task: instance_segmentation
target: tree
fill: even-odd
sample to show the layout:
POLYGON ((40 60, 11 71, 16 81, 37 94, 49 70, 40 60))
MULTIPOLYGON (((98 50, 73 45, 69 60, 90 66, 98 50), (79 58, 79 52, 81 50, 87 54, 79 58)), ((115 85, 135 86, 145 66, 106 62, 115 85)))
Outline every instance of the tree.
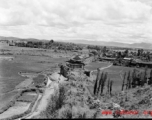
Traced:
POLYGON ((131 72, 129 70, 127 79, 128 81, 128 87, 130 90, 131 87, 131 82, 132 84, 131 80, 132 82, 131 76, 131 72))
POLYGON ((94 59, 95 61, 97 54, 98 56, 98 52, 95 50, 94 49, 91 53, 94 55, 94 59))
POLYGON ((98 88, 97 93, 98 94, 101 86, 102 86, 103 79, 104 73, 102 71, 102 74, 100 76, 98 88))
POLYGON ((125 71, 123 78, 122 88, 122 92, 123 91, 125 83, 126 73, 125 71))
POLYGON ((109 95, 110 91, 110 79, 108 79, 107 84, 107 92, 109 95))
POLYGON ((152 83, 152 70, 151 68, 149 80, 148 83, 148 85, 151 85, 152 83))
POLYGON ((128 50, 127 48, 124 52, 124 57, 127 57, 128 55, 128 50))
POLYGON ((137 56, 140 56, 140 49, 138 49, 137 56))
POLYGON ((52 38, 49 42, 49 44, 55 43, 54 42, 54 40, 52 38))
POLYGON ((112 89, 113 81, 111 79, 110 84, 110 96, 112 92, 112 89))
POLYGON ((103 51, 103 57, 105 55, 107 50, 107 49, 105 45, 102 51, 103 51))
POLYGON ((130 89, 131 87, 131 82, 130 71, 128 71, 127 81, 126 86, 126 90, 130 89))
POLYGON ((141 72, 139 76, 140 76, 140 86, 144 86, 144 80, 145 82, 144 78, 145 74, 144 76, 144 72, 141 72))
POLYGON ((100 69, 98 67, 97 71, 97 75, 94 87, 94 96, 96 94, 97 90, 98 80, 100 76, 100 69))
POLYGON ((136 70, 134 69, 132 73, 132 88, 135 88, 136 86, 137 78, 136 74, 136 70))
POLYGON ((147 73, 148 67, 146 65, 144 72, 144 82, 143 80, 144 84, 147 83, 147 73))
POLYGON ((151 60, 150 57, 150 52, 147 52, 147 60, 150 61, 151 60))
POLYGON ((107 72, 106 72, 103 77, 103 80, 101 86, 101 93, 100 94, 104 93, 103 92, 103 88, 104 90, 105 83, 107 79, 107 72))
POLYGON ((138 49, 137 57, 138 56, 142 56, 143 54, 143 49, 138 49))

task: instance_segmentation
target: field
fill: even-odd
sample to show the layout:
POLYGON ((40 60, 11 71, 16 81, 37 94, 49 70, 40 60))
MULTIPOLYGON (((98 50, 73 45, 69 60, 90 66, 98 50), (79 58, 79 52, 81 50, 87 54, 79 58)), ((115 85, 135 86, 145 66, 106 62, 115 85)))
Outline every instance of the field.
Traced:
POLYGON ((10 108, 5 112, 1 114, 0 113, 0 118, 3 119, 14 116, 14 115, 18 115, 24 113, 27 109, 28 111, 28 109, 30 105, 30 103, 22 102, 16 102, 14 106, 10 108))
POLYGON ((85 66, 86 69, 91 70, 97 70, 97 68, 108 67, 106 66, 110 65, 110 63, 104 62, 93 62, 85 66))
POLYGON ((39 74, 37 77, 33 78, 33 81, 35 86, 39 86, 43 85, 45 80, 46 80, 46 77, 43 75, 39 74))
POLYGON ((27 93, 23 93, 23 95, 18 98, 17 101, 24 102, 33 102, 36 98, 36 94, 34 95, 35 94, 32 95, 27 93))
POLYGON ((0 98, 0 109, 5 107, 10 101, 14 100, 15 96, 18 92, 16 91, 11 92, 6 94, 1 95, 0 98))
MULTIPOLYGON (((130 71, 133 71, 133 69, 137 69, 138 71, 142 71, 143 73, 144 69, 136 68, 127 67, 121 66, 111 66, 111 67, 104 69, 103 72, 107 72, 108 74, 108 79, 113 80, 114 81, 113 86, 113 92, 116 92, 121 91, 122 81, 123 74, 126 72, 127 74, 129 70, 130 71)), ((91 92, 93 89, 93 85, 88 87, 90 90, 91 92)), ((94 71, 93 74, 95 77, 96 79, 97 71, 94 71)), ((147 74, 148 74, 147 77, 149 76, 150 70, 149 68, 147 74)), ((103 92, 106 92, 106 88, 105 86, 105 91, 103 92)))
MULTIPOLYGON (((12 99, 8 97, 11 97, 9 92, 13 91, 16 87, 17 85, 18 87, 16 88, 21 88, 18 86, 26 87, 31 83, 31 79, 27 78, 29 77, 24 77, 19 74, 20 72, 23 73, 28 73, 32 75, 33 74, 34 75, 47 70, 48 75, 49 74, 54 70, 52 69, 56 69, 57 64, 66 61, 67 59, 68 54, 71 55, 68 52, 67 57, 65 53, 56 53, 52 50, 47 50, 35 48, 13 47, 15 46, 0 46, 0 51, 1 57, 4 57, 8 56, 13 58, 13 60, 7 60, 1 59, 0 62, 0 102, 3 101, 1 100, 5 101, 5 98, 7 98, 6 102, 5 102, 2 103, 2 107, 3 105, 4 103, 6 104, 12 99), (3 95, 1 95, 1 94, 5 94, 5 96, 3 95), (25 81, 26 79, 27 81, 27 82, 25 81), (23 84, 21 83, 24 82, 23 84)), ((0 103, 0 110, 2 108, 0 103)), ((13 95, 14 95, 17 93, 15 92, 13 95)))

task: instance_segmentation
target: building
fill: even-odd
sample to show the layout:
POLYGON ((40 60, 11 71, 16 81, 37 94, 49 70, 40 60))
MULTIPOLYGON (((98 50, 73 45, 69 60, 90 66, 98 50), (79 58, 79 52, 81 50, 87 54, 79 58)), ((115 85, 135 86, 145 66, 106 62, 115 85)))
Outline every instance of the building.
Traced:
POLYGON ((138 61, 134 61, 130 63, 134 66, 141 67, 145 67, 152 68, 152 62, 144 62, 142 61, 138 62, 140 61, 136 62, 138 61))
POLYGON ((67 61, 67 66, 73 69, 78 68, 82 68, 83 70, 85 65, 84 60, 85 60, 83 56, 77 55, 71 58, 71 59, 67 61))
POLYGON ((102 61, 107 61, 112 62, 116 60, 116 58, 103 57, 100 57, 99 60, 102 61))

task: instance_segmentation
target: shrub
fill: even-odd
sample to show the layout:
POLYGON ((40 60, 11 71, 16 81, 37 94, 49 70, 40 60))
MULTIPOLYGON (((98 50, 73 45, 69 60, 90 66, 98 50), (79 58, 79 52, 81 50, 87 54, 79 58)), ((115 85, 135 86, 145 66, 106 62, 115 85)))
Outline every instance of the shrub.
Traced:
POLYGON ((55 118, 57 115, 57 110, 58 110, 64 105, 65 97, 65 91, 66 91, 64 86, 63 85, 59 85, 59 91, 56 91, 54 95, 52 96, 48 106, 46 109, 46 114, 47 118, 55 118))
POLYGON ((58 114, 58 118, 63 119, 71 119, 72 117, 72 109, 69 105, 65 105, 67 106, 63 106, 59 111, 58 114))

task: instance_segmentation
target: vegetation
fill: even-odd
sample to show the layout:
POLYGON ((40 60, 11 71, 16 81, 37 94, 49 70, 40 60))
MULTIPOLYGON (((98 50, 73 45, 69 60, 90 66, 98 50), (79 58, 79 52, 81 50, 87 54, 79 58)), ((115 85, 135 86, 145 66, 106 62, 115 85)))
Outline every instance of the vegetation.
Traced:
POLYGON ((54 40, 50 40, 49 42, 44 41, 46 42, 40 41, 34 41, 20 42, 15 42, 15 46, 22 47, 38 48, 49 49, 54 49, 57 50, 55 49, 61 50, 65 50, 69 51, 74 50, 82 50, 82 46, 78 45, 79 44, 68 43, 58 42, 54 42, 54 40))
POLYGON ((122 88, 122 92, 124 89, 125 84, 126 86, 126 90, 137 87, 137 86, 141 86, 142 87, 146 84, 151 85, 152 83, 151 82, 152 70, 150 70, 150 76, 148 79, 148 71, 147 67, 143 70, 145 71, 139 71, 135 69, 134 68, 132 72, 130 69, 130 72, 129 70, 127 74, 126 71, 123 77, 122 88))
POLYGON ((122 86, 122 92, 124 89, 125 83, 126 73, 126 71, 124 74, 122 86))
POLYGON ((33 79, 34 85, 37 87, 41 87, 46 85, 47 84, 47 80, 45 76, 40 74, 36 77, 34 78, 33 79))
POLYGON ((17 101, 24 102, 33 102, 35 100, 36 96, 37 95, 28 95, 24 94, 18 98, 17 101))
POLYGON ((57 115, 57 111, 66 103, 64 103, 65 99, 65 93, 66 91, 64 86, 60 85, 59 86, 59 91, 55 91, 57 92, 51 97, 51 101, 49 101, 49 106, 48 104, 47 108, 45 112, 45 116, 48 118, 56 118, 57 117, 56 113, 57 115))
MULTIPOLYGON (((103 72, 101 73, 100 69, 98 69, 97 74, 96 80, 94 86, 94 95, 100 95, 98 94, 102 95, 103 93, 103 89, 104 89, 107 78, 108 73, 107 72, 105 73, 103 72)), ((108 90, 108 93, 111 93, 112 89, 112 87, 113 81, 108 80, 108 86, 107 84, 108 88, 107 86, 108 90)))

